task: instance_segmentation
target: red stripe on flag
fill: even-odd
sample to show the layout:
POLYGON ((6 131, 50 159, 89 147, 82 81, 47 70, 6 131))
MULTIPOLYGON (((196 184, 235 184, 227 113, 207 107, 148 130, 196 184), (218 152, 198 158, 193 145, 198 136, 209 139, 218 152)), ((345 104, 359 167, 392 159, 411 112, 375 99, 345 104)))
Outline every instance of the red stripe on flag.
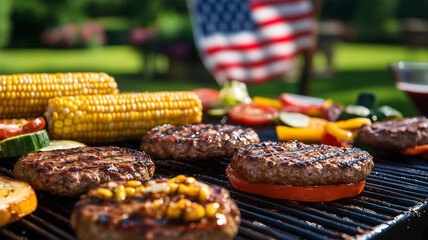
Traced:
POLYGON ((264 7, 272 5, 275 5, 287 3, 290 4, 295 3, 306 2, 306 0, 273 0, 269 1, 251 1, 250 4, 251 8, 255 9, 257 8, 264 7))
POLYGON ((297 33, 283 37, 254 43, 246 44, 234 45, 223 47, 225 46, 217 47, 212 47, 205 49, 205 53, 209 55, 215 54, 221 51, 246 51, 261 48, 265 46, 277 43, 281 43, 290 42, 304 36, 311 35, 313 31, 302 31, 304 32, 297 33))
POLYGON ((251 62, 244 63, 242 62, 235 62, 223 63, 217 64, 216 68, 215 66, 215 71, 218 71, 233 68, 250 68, 259 67, 278 61, 289 59, 293 59, 298 53, 294 52, 291 54, 284 55, 280 56, 277 56, 266 58, 263 60, 251 62))
POLYGON ((263 60, 251 62, 244 63, 242 62, 224 62, 217 64, 218 65, 212 68, 216 72, 227 69, 234 68, 251 68, 264 66, 265 64, 269 64, 274 62, 276 61, 280 61, 288 59, 292 59, 301 53, 305 51, 307 51, 311 49, 307 47, 304 47, 290 54, 283 55, 266 58, 263 60))
POLYGON ((265 76, 261 77, 253 77, 249 79, 239 79, 235 77, 227 76, 227 80, 230 81, 234 81, 232 80, 243 82, 249 84, 247 83, 256 84, 260 84, 264 83, 273 78, 278 78, 283 76, 289 69, 283 69, 285 70, 275 73, 269 74, 265 76))
POLYGON ((293 16, 283 17, 279 17, 265 21, 257 23, 257 26, 262 27, 266 27, 266 26, 278 23, 282 23, 286 22, 288 24, 292 23, 294 21, 299 21, 305 19, 309 19, 313 17, 313 13, 312 11, 304 14, 293 16))

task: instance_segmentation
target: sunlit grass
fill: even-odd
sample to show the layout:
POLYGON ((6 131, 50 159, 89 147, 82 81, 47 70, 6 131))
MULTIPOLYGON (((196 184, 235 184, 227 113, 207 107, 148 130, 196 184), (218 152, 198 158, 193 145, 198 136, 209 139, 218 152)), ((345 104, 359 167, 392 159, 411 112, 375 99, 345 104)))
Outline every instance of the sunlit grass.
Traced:
MULTIPOLYGON (((158 70, 157 74, 151 76, 143 74, 144 61, 141 54, 134 48, 127 46, 110 46, 96 49, 12 49, 0 50, 0 74, 47 72, 66 72, 89 71, 105 72, 115 77, 121 91, 187 90, 199 87, 206 87, 219 88, 216 83, 207 73, 207 77, 196 80, 175 79, 168 75, 168 65, 163 57, 159 55, 153 58, 158 70)), ((411 116, 417 114, 406 95, 395 88, 394 82, 388 68, 390 63, 402 60, 417 61, 428 61, 428 48, 418 49, 392 45, 378 45, 341 43, 336 46, 335 53, 335 74, 330 77, 313 81, 311 95, 323 98, 330 98, 337 102, 344 104, 354 104, 359 92, 371 92, 376 94, 379 105, 390 105, 397 108, 407 116, 411 116)), ((274 80, 264 84, 247 86, 252 96, 257 95, 275 98, 284 92, 297 92, 297 83, 290 83, 279 80, 274 80)), ((321 69, 325 61, 320 53, 316 55, 315 62, 316 68, 321 69)))
POLYGON ((67 72, 90 71, 95 71, 106 72, 110 74, 132 74, 141 72, 142 66, 142 60, 140 54, 133 48, 126 46, 110 46, 112 47, 89 49, 13 49, 0 51, 0 73, 4 74, 21 73, 48 72, 67 72))

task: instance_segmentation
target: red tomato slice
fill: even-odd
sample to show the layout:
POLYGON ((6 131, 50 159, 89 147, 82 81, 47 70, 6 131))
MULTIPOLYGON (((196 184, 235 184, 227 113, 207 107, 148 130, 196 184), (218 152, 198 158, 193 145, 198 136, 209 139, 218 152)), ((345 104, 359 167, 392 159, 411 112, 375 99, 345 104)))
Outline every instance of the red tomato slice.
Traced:
POLYGON ((261 183, 255 183, 247 181, 244 177, 234 170, 229 164, 226 169, 227 176, 232 185, 238 190, 251 193, 269 197, 279 199, 285 199, 297 201, 314 202, 332 201, 343 198, 351 198, 361 193, 365 184, 365 180, 356 183, 346 184, 330 185, 308 186, 296 186, 261 183))
POLYGON ((200 99, 202 103, 203 109, 203 111, 206 111, 212 108, 213 106, 213 102, 219 99, 219 91, 214 89, 206 88, 199 88, 197 89, 193 89, 192 91, 196 93, 200 99))
POLYGON ((22 128, 22 133, 30 133, 38 131, 44 129, 46 125, 45 119, 42 117, 41 117, 31 120, 25 124, 22 128))
POLYGON ((407 148, 400 150, 400 154, 405 155, 415 155, 428 154, 428 144, 423 144, 425 145, 419 145, 412 147, 407 148))
POLYGON ((268 123, 272 121, 278 114, 278 110, 272 107, 255 103, 241 103, 232 107, 229 111, 229 116, 234 122, 242 124, 251 125, 259 125, 268 123))
POLYGON ((42 117, 30 120, 22 119, 6 119, 0 120, 0 140, 15 136, 22 134, 35 132, 44 129, 46 125, 46 123, 43 117, 42 117))

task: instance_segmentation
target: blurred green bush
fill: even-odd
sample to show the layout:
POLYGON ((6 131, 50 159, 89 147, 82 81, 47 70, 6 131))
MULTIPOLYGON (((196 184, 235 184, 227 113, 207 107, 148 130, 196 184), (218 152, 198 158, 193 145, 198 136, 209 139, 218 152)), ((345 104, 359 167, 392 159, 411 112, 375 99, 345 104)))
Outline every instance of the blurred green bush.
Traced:
MULTIPOLYGON (((70 24, 82 25, 91 20, 97 20, 103 25, 109 44, 125 44, 129 42, 129 30, 135 27, 155 27, 157 31, 155 48, 169 43, 181 41, 192 45, 193 42, 187 8, 185 0, 66 0, 0 0, 0 46, 21 47, 43 47, 40 37, 42 32, 70 24)), ((402 41, 399 36, 400 32, 398 21, 403 18, 419 18, 428 20, 428 0, 323 0, 322 19, 333 19, 341 21, 353 26, 357 34, 357 40, 363 41, 386 42, 398 42, 402 41)))
POLYGON ((0 48, 4 47, 5 46, 9 43, 10 33, 11 23, 10 19, 10 15, 12 7, 12 0, 2 0, 4 1, 0 1, 0 48))

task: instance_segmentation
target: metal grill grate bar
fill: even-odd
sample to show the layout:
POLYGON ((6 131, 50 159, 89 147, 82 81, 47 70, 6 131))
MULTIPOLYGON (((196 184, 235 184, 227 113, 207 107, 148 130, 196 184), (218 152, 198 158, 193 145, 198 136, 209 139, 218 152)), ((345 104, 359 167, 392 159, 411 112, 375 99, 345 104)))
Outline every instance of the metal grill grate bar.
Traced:
POLYGON ((255 231, 260 232, 269 236, 274 239, 300 239, 296 236, 292 235, 288 233, 280 232, 272 228, 255 224, 253 222, 243 219, 241 221, 241 226, 249 228, 254 230, 255 231))
POLYGON ((289 233, 294 233, 309 239, 325 239, 325 236, 311 232, 308 226, 307 225, 307 229, 296 226, 291 224, 287 224, 283 222, 273 218, 267 217, 266 216, 242 209, 241 212, 242 216, 249 218, 266 225, 270 227, 271 228, 273 227, 278 228, 289 233))
POLYGON ((338 208, 327 203, 322 203, 324 204, 318 203, 312 203, 313 206, 320 209, 333 213, 340 216, 349 217, 353 219, 357 220, 374 225, 380 224, 384 222, 384 221, 375 217, 371 216, 367 216, 367 214, 363 214, 352 211, 346 209, 338 208))
POLYGON ((6 228, 0 228, 0 237, 1 237, 0 239, 4 239, 17 240, 21 240, 24 239, 20 236, 16 234, 12 231, 11 231, 6 228))
POLYGON ((399 193, 409 198, 411 198, 414 200, 420 201, 423 199, 428 197, 428 189, 424 193, 423 189, 419 189, 411 188, 409 192, 409 190, 403 190, 391 187, 385 186, 386 185, 375 184, 371 182, 366 182, 366 186, 372 188, 382 189, 390 192, 399 193))
POLYGON ((33 214, 31 214, 26 218, 44 229, 48 230, 51 233, 53 233, 58 236, 62 239, 67 240, 74 240, 75 238, 73 235, 67 232, 62 230, 62 228, 55 227, 55 226, 48 222, 38 217, 33 214))
MULTIPOLYGON (((315 233, 310 236, 317 234, 316 233, 334 238, 340 238, 341 236, 325 230, 316 226, 312 225, 310 225, 306 222, 296 219, 293 218, 286 215, 280 214, 261 208, 252 206, 241 202, 237 202, 237 203, 240 208, 240 210, 244 209, 249 211, 251 213, 256 213, 261 215, 270 217, 272 219, 278 220, 282 222, 284 226, 281 226, 282 229, 284 227, 289 228, 291 225, 291 228, 300 228, 295 230, 307 229, 315 233), (287 224, 290 223, 294 225, 287 224)), ((299 232, 298 232, 295 232, 301 235, 303 234, 299 232)), ((278 224, 277 227, 279 227, 278 224)), ((284 229, 287 230, 289 229, 284 229)))
POLYGON ((402 212, 403 211, 399 211, 390 207, 387 207, 373 203, 372 203, 368 201, 363 201, 359 199, 354 199, 356 198, 352 199, 347 199, 339 201, 341 202, 345 205, 356 205, 361 207, 370 209, 374 210, 378 212, 382 212, 391 216, 394 216, 402 212))

